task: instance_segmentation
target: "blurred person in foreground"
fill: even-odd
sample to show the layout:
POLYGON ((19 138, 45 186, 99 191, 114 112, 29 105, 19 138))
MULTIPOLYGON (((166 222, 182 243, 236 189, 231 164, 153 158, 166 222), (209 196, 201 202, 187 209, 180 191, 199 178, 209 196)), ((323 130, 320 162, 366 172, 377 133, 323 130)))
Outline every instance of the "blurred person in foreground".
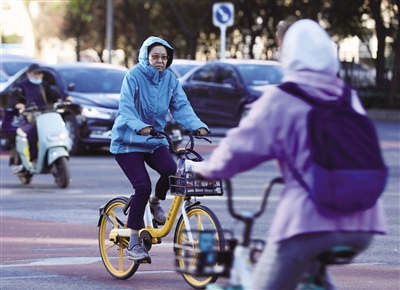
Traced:
MULTIPOLYGON (((284 290, 294 289, 302 280, 303 276, 309 273, 313 275, 316 266, 313 260, 317 255, 339 245, 350 244, 363 251, 370 245, 375 234, 385 234, 386 228, 383 206, 380 200, 369 210, 348 214, 333 214, 327 215, 320 212, 309 196, 308 192, 302 187, 293 175, 286 160, 289 159, 308 185, 312 180, 310 150, 307 144, 307 115, 311 108, 309 104, 275 87, 271 87, 266 90, 262 97, 252 104, 249 114, 240 122, 239 126, 228 131, 226 136, 208 159, 194 170, 207 179, 230 178, 236 174, 250 169, 266 161, 276 159, 285 184, 268 236, 268 242, 255 268, 253 276, 253 289, 284 290)), ((284 21, 278 25, 277 37, 281 45, 281 60, 284 71, 283 82, 294 82, 315 99, 326 100, 336 100, 342 96, 344 83, 337 75, 339 68, 339 62, 336 51, 330 37, 316 22, 309 20, 300 20, 291 24, 284 21)), ((357 95, 356 91, 352 91, 352 106, 359 114, 365 114, 357 95)), ((327 274, 324 289, 336 289, 327 274)))
MULTIPOLYGON (((47 82, 43 81, 43 72, 41 67, 37 64, 30 64, 26 73, 27 78, 18 83, 14 89, 9 102, 10 106, 14 107, 20 111, 24 111, 26 106, 35 105, 39 107, 39 108, 56 102, 62 97, 57 91, 53 90, 47 82)), ((30 159, 33 167, 36 167, 38 155, 38 149, 37 145, 38 141, 37 128, 34 121, 29 121, 27 117, 23 116, 20 120, 20 127, 27 135, 29 147, 30 159)), ((74 99, 69 96, 64 100, 71 103, 74 99)))
POLYGON ((131 230, 130 242, 127 253, 128 258, 135 261, 147 260, 151 258, 144 247, 143 249, 138 236, 139 230, 143 228, 143 218, 146 205, 149 201, 150 208, 158 224, 164 224, 166 220, 165 214, 160 204, 160 200, 165 200, 166 194, 169 189, 169 176, 176 173, 177 166, 168 148, 166 139, 148 139, 151 129, 163 130, 166 124, 166 119, 169 109, 177 122, 184 126, 189 131, 199 131, 200 135, 205 135, 209 133, 208 127, 195 114, 179 82, 174 74, 167 69, 173 61, 174 52, 172 47, 163 39, 153 36, 145 40, 139 52, 139 63, 127 73, 122 85, 118 112, 112 129, 111 138, 110 152, 114 154, 117 162, 131 183, 135 191, 131 202, 127 225, 131 230), (146 168, 146 164, 161 175, 155 186, 155 192, 151 196, 152 188, 151 180, 146 168))

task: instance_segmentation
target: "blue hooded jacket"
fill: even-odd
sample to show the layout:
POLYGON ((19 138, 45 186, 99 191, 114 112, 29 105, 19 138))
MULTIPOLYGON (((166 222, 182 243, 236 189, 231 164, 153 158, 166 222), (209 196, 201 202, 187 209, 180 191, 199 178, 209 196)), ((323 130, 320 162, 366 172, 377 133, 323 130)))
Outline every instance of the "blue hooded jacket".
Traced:
POLYGON ((166 139, 154 139, 146 140, 150 137, 139 135, 139 131, 145 127, 152 126, 158 130, 163 130, 166 124, 166 118, 169 109, 176 121, 188 130, 193 131, 202 127, 208 129, 207 125, 202 122, 196 115, 191 106, 184 91, 176 77, 172 72, 167 69, 161 72, 157 70, 149 63, 148 56, 148 47, 155 43, 158 43, 166 47, 169 58, 166 67, 170 66, 173 60, 173 49, 167 42, 160 38, 151 36, 143 44, 139 53, 139 63, 128 72, 122 84, 119 105, 119 109, 112 129, 111 136, 110 153, 117 154, 132 152, 146 152, 151 153, 161 146, 168 146, 166 139))

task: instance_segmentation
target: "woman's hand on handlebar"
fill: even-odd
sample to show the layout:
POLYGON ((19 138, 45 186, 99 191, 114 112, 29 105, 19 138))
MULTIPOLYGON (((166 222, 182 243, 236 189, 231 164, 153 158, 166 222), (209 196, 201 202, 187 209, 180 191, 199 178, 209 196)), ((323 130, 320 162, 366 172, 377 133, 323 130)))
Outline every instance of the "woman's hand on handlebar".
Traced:
POLYGON ((26 110, 25 109, 25 104, 21 103, 17 103, 15 106, 15 108, 19 110, 20 111, 26 110))
POLYGON ((202 127, 203 128, 200 128, 196 130, 200 136, 205 136, 209 134, 209 131, 206 129, 202 127))
POLYGON ((151 131, 153 128, 152 126, 147 126, 149 127, 146 127, 142 129, 139 131, 140 135, 145 136, 149 135, 151 131))

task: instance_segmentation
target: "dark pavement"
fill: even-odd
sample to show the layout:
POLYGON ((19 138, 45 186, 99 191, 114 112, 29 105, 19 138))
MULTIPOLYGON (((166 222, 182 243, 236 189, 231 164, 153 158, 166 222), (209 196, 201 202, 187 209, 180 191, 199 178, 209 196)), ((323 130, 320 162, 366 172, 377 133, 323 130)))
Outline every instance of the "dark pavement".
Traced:
POLYGON ((66 285, 65 289, 168 289, 192 289, 174 269, 174 257, 172 247, 172 238, 166 237, 161 245, 156 245, 151 249, 152 264, 142 264, 133 277, 127 280, 117 280, 108 273, 101 260, 97 241, 98 229, 95 225, 91 226, 79 224, 62 223, 5 217, 1 219, 1 289, 7 290, 18 289, 63 289, 61 285, 66 285), (40 278, 49 281, 43 285, 36 284, 40 278))
MULTIPOLYGON (((150 252, 153 263, 141 265, 135 275, 126 280, 117 280, 108 273, 101 260, 97 241, 98 229, 95 224, 91 225, 74 223, 67 223, 3 216, 3 188, 0 188, 0 290, 18 290, 22 289, 33 290, 100 290, 111 289, 115 290, 130 289, 151 290, 166 289, 187 290, 192 289, 174 269, 174 256, 172 246, 172 234, 166 237, 160 245, 154 245, 150 252)), ((364 263, 341 266, 333 266, 329 269, 334 281, 339 288, 345 290, 400 290, 400 264, 396 267, 387 267, 383 264, 364 263)), ((380 146, 384 149, 400 149, 399 138, 383 135, 380 146)), ((195 146, 202 153, 208 153, 212 151, 215 145, 195 146)), ((399 242, 396 247, 388 250, 398 256, 399 242)), ((1 151, 0 158, 8 159, 8 152, 1 151)), ((227 284, 227 278, 221 278, 217 281, 222 284, 227 284)), ((0 182, 6 181, 4 175, 0 177, 0 182)), ((398 112, 390 116, 399 117, 398 112)), ((34 190, 44 191, 40 187, 34 190)), ((80 211, 75 211, 78 216, 80 211)))
MULTIPOLYGON (((110 275, 103 265, 99 254, 97 238, 98 230, 96 226, 77 224, 44 221, 7 217, 1 216, 1 289, 7 290, 22 289, 134 289, 152 290, 161 289, 192 289, 174 269, 174 260, 171 237, 166 237, 161 245, 155 245, 151 250, 152 264, 143 264, 131 278, 126 280, 117 280, 110 275)), ((330 270, 334 280, 341 289, 384 290, 400 290, 400 269, 389 268, 377 265, 365 265, 353 264, 346 266, 333 266, 330 270)), ((218 281, 224 285, 227 280, 223 278, 218 281)))

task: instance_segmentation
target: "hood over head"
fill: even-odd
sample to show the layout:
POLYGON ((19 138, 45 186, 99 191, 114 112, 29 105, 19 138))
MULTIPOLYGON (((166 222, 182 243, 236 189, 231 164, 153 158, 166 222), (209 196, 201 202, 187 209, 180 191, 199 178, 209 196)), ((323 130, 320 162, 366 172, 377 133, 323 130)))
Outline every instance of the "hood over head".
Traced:
POLYGON ((169 43, 162 39, 158 37, 151 36, 144 41, 140 50, 138 59, 140 64, 145 67, 150 65, 148 58, 149 47, 156 43, 161 45, 165 47, 167 51, 168 57, 169 57, 166 66, 167 69, 171 64, 173 60, 174 52, 174 51, 172 47, 169 43))
POLYGON ((283 37, 281 59, 282 64, 285 75, 300 71, 312 71, 334 76, 336 76, 339 70, 339 61, 335 45, 325 30, 316 22, 308 19, 300 20, 291 25, 283 37))
POLYGON ((42 70, 40 66, 38 64, 34 63, 35 64, 31 64, 28 68, 27 72, 30 73, 37 73, 42 72, 42 70))

